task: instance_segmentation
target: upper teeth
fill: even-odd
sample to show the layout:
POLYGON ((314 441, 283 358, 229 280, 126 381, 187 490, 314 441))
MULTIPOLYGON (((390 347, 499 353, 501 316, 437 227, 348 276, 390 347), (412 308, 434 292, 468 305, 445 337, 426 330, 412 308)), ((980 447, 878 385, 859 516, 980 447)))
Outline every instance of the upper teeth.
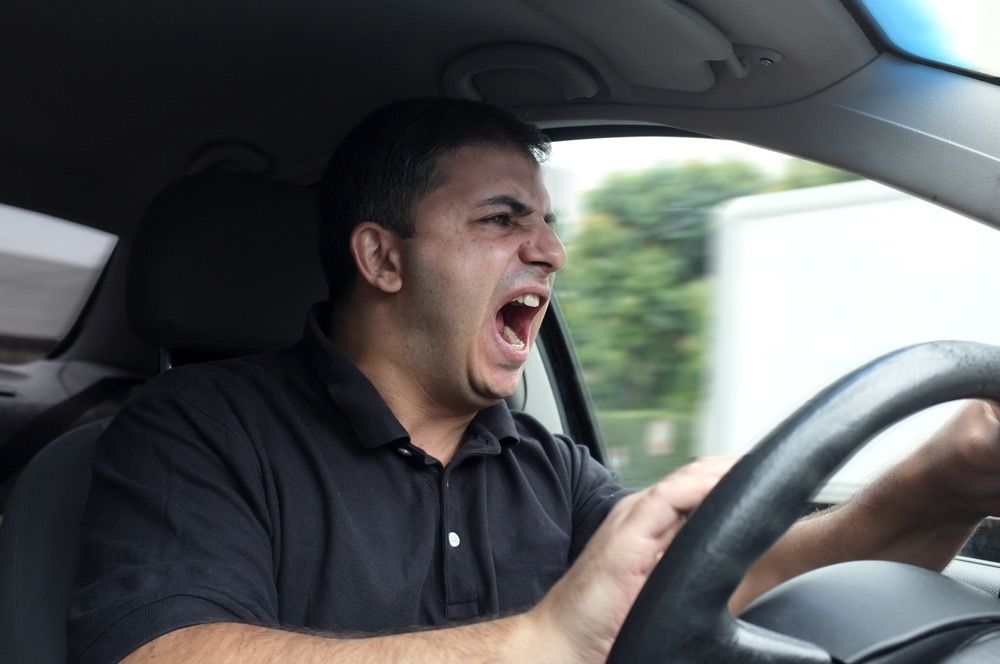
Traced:
POLYGON ((513 302, 523 305, 531 307, 538 307, 540 304, 540 297, 536 294, 524 294, 514 299, 513 302))

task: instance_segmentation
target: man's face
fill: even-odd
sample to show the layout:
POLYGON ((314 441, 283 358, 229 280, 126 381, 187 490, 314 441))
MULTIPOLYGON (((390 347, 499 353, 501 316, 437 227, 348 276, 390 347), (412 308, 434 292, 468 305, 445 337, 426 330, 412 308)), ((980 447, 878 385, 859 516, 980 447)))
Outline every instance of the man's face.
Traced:
POLYGON ((538 165, 531 157, 509 147, 474 145, 460 148, 442 156, 437 163, 441 182, 414 206, 414 236, 403 242, 403 284, 397 300, 407 333, 407 361, 431 402, 453 409, 478 409, 514 393, 549 302, 555 272, 564 265, 565 252, 552 227, 553 217, 538 165))

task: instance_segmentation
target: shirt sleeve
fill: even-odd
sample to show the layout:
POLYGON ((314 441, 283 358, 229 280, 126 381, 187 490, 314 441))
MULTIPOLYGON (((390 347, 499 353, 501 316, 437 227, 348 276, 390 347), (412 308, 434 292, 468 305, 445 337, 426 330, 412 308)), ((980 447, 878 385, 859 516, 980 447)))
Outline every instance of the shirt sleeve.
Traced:
POLYGON ((116 662, 141 645, 169 631, 196 624, 225 621, 272 625, 277 623, 273 552, 261 458, 227 412, 224 400, 179 369, 171 371, 122 410, 96 447, 92 484, 85 515, 76 590, 71 602, 69 621, 69 661, 88 663, 116 662))
POLYGON ((585 446, 575 443, 563 436, 556 436, 563 439, 571 452, 573 479, 572 487, 573 513, 573 534, 570 555, 570 562, 574 561, 616 503, 631 491, 622 487, 611 471, 594 459, 585 446))

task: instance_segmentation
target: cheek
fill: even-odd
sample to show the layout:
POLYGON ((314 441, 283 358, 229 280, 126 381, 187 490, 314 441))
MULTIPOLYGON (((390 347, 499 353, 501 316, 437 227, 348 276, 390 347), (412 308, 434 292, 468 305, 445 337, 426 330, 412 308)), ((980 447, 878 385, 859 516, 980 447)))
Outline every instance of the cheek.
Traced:
POLYGON ((484 309, 479 291, 481 287, 481 281, 474 276, 461 271, 454 270, 454 265, 438 265, 421 270, 413 275, 410 281, 411 289, 408 305, 415 309, 414 313, 439 335, 453 337, 452 344, 456 343, 458 337, 469 334, 468 328, 477 325, 484 309))
POLYGON ((404 269, 404 290, 409 290, 409 297, 426 319, 433 319, 437 329, 447 329, 456 336, 478 333, 484 325, 494 325, 496 294, 509 270, 510 252, 506 247, 499 247, 494 243, 485 243, 456 238, 436 237, 434 242, 408 256, 404 269))

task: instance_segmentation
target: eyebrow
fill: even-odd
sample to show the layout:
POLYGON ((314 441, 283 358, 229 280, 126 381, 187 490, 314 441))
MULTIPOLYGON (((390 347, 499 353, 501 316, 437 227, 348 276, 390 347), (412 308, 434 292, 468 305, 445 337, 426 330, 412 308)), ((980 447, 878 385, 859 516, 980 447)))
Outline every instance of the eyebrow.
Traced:
MULTIPOLYGON (((511 209, 515 216, 526 216, 535 211, 532 208, 513 196, 507 195, 498 195, 485 199, 476 206, 477 208, 498 205, 502 205, 511 209)), ((556 223, 557 219, 554 213, 550 212, 543 215, 543 219, 547 224, 552 225, 556 223)))

